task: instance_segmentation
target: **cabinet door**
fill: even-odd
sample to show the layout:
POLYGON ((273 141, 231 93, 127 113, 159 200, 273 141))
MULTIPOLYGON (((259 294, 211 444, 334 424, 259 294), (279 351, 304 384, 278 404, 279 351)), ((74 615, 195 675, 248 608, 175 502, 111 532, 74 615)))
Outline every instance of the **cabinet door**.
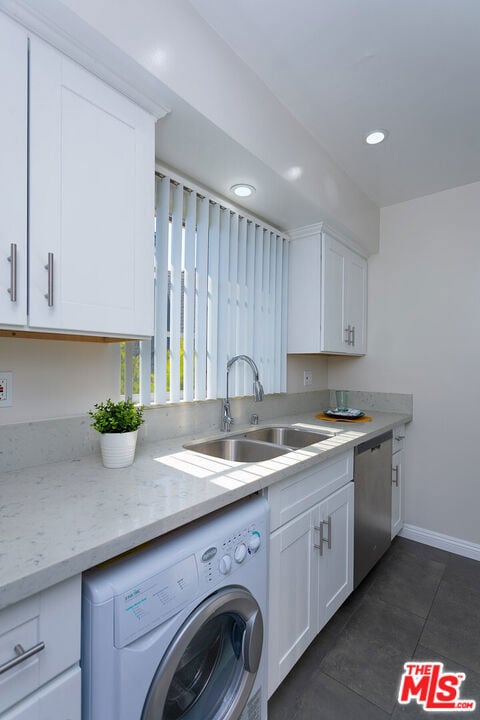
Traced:
POLYGON ((22 326, 26 324, 27 306, 27 59, 28 55, 27 36, 21 29, 0 13, 0 85, 2 95, 0 113, 0 324, 22 326))
POLYGON ((345 310, 346 256, 347 248, 326 233, 323 233, 322 240, 322 333, 322 350, 326 352, 339 353, 349 352, 348 337, 345 310))
POLYGON ((268 684, 270 696, 304 652, 319 630, 318 625, 317 589, 318 585, 318 562, 315 555, 312 511, 308 511, 280 528, 270 536, 269 615, 268 684))
POLYGON ((1 716, 2 720, 81 720, 81 673, 80 668, 76 666, 58 677, 33 694, 26 700, 19 703, 1 716))
POLYGON ((392 455, 392 520, 391 535, 392 539, 396 536, 403 527, 404 515, 404 450, 400 450, 392 455))
POLYGON ((362 257, 326 233, 323 233, 322 318, 322 348, 323 352, 358 354, 365 354, 366 348, 367 267, 367 261, 362 257))
POLYGON ((319 574, 319 592, 321 599, 319 606, 319 627, 323 627, 343 603, 353 590, 353 519, 354 489, 353 482, 333 494, 315 509, 315 526, 319 528, 317 544, 322 547, 318 551, 320 567, 319 574))
POLYGON ((39 647, 37 652, 0 676, 0 713, 8 708, 36 691, 68 668, 75 665, 80 659, 81 611, 81 576, 78 575, 7 607, 0 611, 0 664, 14 658, 16 654, 15 647, 21 644, 26 651, 43 642, 44 648, 39 647))
POLYGON ((292 240, 289 245, 288 277, 288 302, 287 306, 288 320, 288 353, 318 353, 321 348, 321 262, 322 244, 321 235, 318 231, 309 235, 292 240))
POLYGON ((347 251, 345 293, 345 316, 346 326, 350 325, 352 329, 350 336, 351 343, 348 352, 357 354, 362 354, 366 353, 366 315, 367 293, 367 261, 362 257, 351 251, 347 251))
POLYGON ((147 336, 153 334, 154 122, 153 118, 123 96, 40 40, 32 38, 30 52, 30 323, 31 327, 133 336, 147 336))

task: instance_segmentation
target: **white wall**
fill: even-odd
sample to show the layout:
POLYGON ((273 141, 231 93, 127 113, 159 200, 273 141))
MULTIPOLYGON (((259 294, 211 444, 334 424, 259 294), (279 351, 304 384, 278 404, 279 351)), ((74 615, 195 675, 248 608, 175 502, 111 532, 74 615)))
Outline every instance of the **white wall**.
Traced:
POLYGON ((327 357, 319 355, 287 355, 287 393, 300 393, 314 391, 324 390, 328 389, 328 361, 327 357), (304 372, 309 370, 312 374, 312 386, 304 386, 304 372))
POLYGON ((119 344, 0 338, 0 371, 13 371, 13 405, 9 408, 0 408, 0 425, 84 414, 95 403, 110 397, 115 400, 119 394, 119 344))
POLYGON ((381 212, 380 253, 369 260, 369 308, 368 355, 361 359, 329 359, 329 387, 343 387, 360 390, 414 393, 414 421, 408 431, 406 523, 480 544, 479 510, 480 506, 479 433, 480 387, 480 182, 385 208, 381 212))

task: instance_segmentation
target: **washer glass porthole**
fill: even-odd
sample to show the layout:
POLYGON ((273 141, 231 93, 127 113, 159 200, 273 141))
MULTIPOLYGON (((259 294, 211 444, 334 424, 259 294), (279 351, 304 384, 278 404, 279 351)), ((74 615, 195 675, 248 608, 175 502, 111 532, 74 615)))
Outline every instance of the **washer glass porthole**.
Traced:
POLYGON ((255 681, 263 639, 263 623, 258 602, 243 588, 226 588, 210 597, 191 614, 174 637, 153 678, 145 703, 141 720, 239 720, 249 698, 255 681))
POLYGON ((228 704, 235 695, 242 676, 244 672, 241 651, 242 639, 246 624, 240 617, 232 614, 223 614, 216 617, 203 626, 187 647, 178 665, 167 693, 162 720, 208 720, 217 716, 220 704, 228 704))

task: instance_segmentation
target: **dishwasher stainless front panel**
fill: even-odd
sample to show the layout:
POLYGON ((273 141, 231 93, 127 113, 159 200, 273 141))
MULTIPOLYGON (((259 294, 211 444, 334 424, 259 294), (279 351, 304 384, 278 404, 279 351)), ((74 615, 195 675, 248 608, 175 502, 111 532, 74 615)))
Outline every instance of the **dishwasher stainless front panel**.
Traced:
POLYGON ((391 545, 392 464, 392 433, 391 431, 357 446, 355 453, 354 478, 354 586, 356 588, 391 545))

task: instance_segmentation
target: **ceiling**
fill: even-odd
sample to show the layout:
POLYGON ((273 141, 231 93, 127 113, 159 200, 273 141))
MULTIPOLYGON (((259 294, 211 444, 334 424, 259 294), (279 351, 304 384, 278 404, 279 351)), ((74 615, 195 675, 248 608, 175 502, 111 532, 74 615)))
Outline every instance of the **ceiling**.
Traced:
POLYGON ((191 4, 216 32, 255 73, 371 200, 381 207, 480 180, 480 94, 477 89, 480 64, 480 2, 476 0, 296 0, 292 2, 273 0, 189 0, 191 4), (386 142, 378 146, 368 146, 362 141, 367 131, 384 127, 390 133, 386 142))
POLYGON ((300 227, 318 222, 319 216, 318 207, 297 191, 295 187, 273 171, 187 103, 173 93, 163 94, 168 102, 170 113, 156 124, 156 155, 161 166, 169 168, 205 188, 211 190, 214 195, 225 197, 230 204, 242 206, 251 214, 280 229, 300 227), (236 198, 228 189, 240 180, 261 189, 250 198, 236 198))

